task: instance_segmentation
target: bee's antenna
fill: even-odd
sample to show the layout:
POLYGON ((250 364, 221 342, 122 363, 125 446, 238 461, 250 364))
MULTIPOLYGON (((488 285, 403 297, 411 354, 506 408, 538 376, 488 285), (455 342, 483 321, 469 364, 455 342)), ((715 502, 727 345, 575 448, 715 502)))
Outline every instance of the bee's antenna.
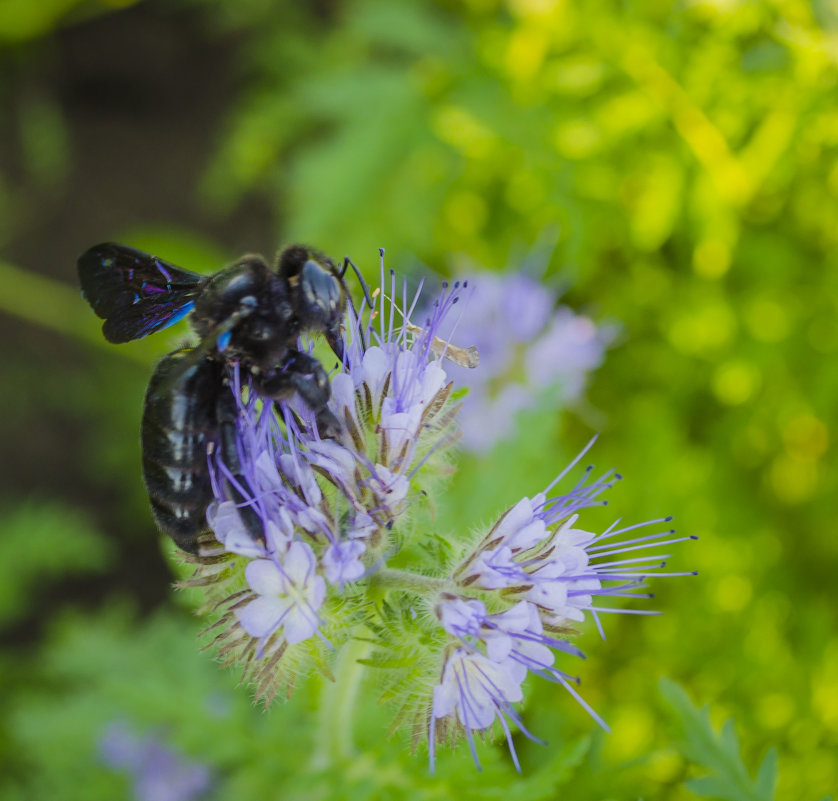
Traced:
POLYGON ((367 347, 366 339, 364 336, 361 320, 351 295, 348 290, 344 277, 346 273, 348 266, 352 266, 362 288, 366 302, 372 311, 373 302, 367 285, 362 275, 357 267, 348 256, 345 256, 343 266, 338 275, 338 277, 351 307, 357 328, 357 332, 360 338, 362 351, 366 353, 367 347))
POLYGON ((368 305, 371 309, 373 306, 373 301, 370 294, 369 288, 364 279, 363 276, 358 268, 351 260, 348 256, 345 256, 343 266, 340 275, 341 280, 343 280, 348 267, 352 267, 358 279, 368 305))

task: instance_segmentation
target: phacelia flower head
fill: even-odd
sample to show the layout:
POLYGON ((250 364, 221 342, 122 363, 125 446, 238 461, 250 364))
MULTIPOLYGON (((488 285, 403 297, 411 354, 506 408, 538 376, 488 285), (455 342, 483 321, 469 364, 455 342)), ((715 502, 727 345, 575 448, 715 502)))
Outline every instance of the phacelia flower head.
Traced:
POLYGON ((523 601, 501 613, 487 614, 483 601, 448 596, 437 609, 442 628, 458 642, 452 642, 446 655, 441 681, 434 689, 430 720, 429 741, 432 765, 437 734, 437 721, 441 721, 439 735, 442 740, 454 721, 466 733, 475 761, 479 765, 471 731, 487 729, 497 718, 503 728, 515 765, 519 766, 507 720, 511 721, 531 739, 537 739, 528 732, 513 705, 523 699, 522 685, 529 670, 565 682, 564 674, 553 667, 554 655, 551 646, 577 654, 577 649, 544 633, 541 621, 534 605, 523 601))
MULTIPOLYGON (((383 695, 394 702, 397 721, 412 721, 414 736, 428 741, 432 766, 438 742, 465 737, 479 766, 473 732, 502 729, 517 767, 512 727, 535 739, 524 726, 518 705, 530 673, 563 686, 604 726, 573 686, 579 680, 565 670, 564 659, 583 655, 568 639, 589 616, 602 633, 601 616, 608 612, 644 612, 600 605, 600 598, 648 597, 638 592, 650 575, 684 575, 662 572, 666 555, 642 556, 646 549, 679 541, 669 529, 626 539, 637 526, 614 526, 597 535, 583 527, 581 516, 620 477, 609 472, 591 481, 590 469, 565 493, 553 491, 582 454, 542 493, 521 499, 478 535, 435 532, 433 511, 442 496, 442 480, 453 471, 452 445, 458 440, 459 393, 449 376, 461 365, 476 366, 479 354, 456 326, 470 289, 465 282, 446 286, 422 314, 418 291, 412 295, 382 268, 382 283, 358 314, 349 313, 340 362, 333 370, 328 410, 342 430, 331 439, 319 436, 317 415, 296 399, 276 404, 260 398, 233 365, 228 380, 237 408, 235 450, 215 448, 208 457, 215 500, 206 514, 213 536, 193 558, 197 574, 184 584, 202 587, 208 596, 204 609, 221 615, 209 628, 224 664, 238 663, 267 704, 281 687, 290 691, 298 675, 320 670, 330 679, 344 645, 363 643, 362 663, 374 669, 383 695)), ((535 305, 532 319, 514 322, 530 340, 553 320, 552 301, 535 305)), ((512 292, 510 303, 527 304, 512 292)), ((669 518, 640 525, 658 526, 669 518)))
POLYGON ((229 381, 239 410, 237 421, 237 465, 227 465, 219 448, 210 456, 210 471, 216 500, 206 514, 217 544, 202 547, 198 583, 209 585, 211 603, 226 608, 217 640, 227 661, 244 660, 266 698, 305 666, 323 665, 328 652, 347 638, 346 620, 355 614, 353 584, 379 569, 402 546, 413 508, 448 469, 446 451, 460 436, 453 422, 459 407, 451 398, 452 388, 443 363, 445 346, 436 336, 440 325, 459 301, 464 286, 444 286, 419 327, 411 319, 419 294, 408 300, 405 286, 398 287, 392 274, 385 291, 377 289, 374 309, 363 307, 359 316, 350 318, 344 343, 344 359, 332 376, 329 410, 343 426, 343 435, 334 439, 319 438, 314 414, 303 402, 267 403, 241 381, 241 373, 233 367, 229 381), (272 669, 266 673, 261 659, 270 658, 272 669))
POLYGON ((599 536, 578 528, 579 510, 603 503, 596 498, 621 477, 608 473, 588 483, 591 467, 567 494, 547 495, 593 444, 593 440, 543 494, 523 499, 502 514, 488 532, 469 548, 451 574, 459 593, 449 594, 436 610, 440 625, 449 636, 440 681, 435 688, 428 732, 432 765, 436 741, 463 732, 475 755, 472 731, 486 728, 497 718, 504 730, 516 767, 518 763, 506 718, 512 721, 530 738, 512 705, 521 698, 520 686, 529 671, 565 687, 604 729, 606 725, 571 685, 579 680, 554 666, 554 651, 580 656, 584 654, 565 640, 589 612, 603 637, 601 613, 657 614, 653 611, 598 606, 595 597, 651 597, 637 592, 650 576, 683 576, 689 573, 662 573, 667 554, 622 558, 622 554, 681 542, 695 537, 673 537, 674 529, 627 539, 621 536, 638 528, 670 522, 671 517, 620 528, 615 523, 599 536), (489 604, 505 611, 487 614, 489 604))

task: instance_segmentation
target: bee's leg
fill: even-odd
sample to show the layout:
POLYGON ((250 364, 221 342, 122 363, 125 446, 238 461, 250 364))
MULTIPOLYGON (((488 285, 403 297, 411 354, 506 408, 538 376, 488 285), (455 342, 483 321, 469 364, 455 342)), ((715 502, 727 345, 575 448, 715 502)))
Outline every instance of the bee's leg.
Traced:
POLYGON ((224 483, 227 494, 237 504, 239 515, 248 534, 254 542, 265 543, 263 523, 256 509, 242 493, 237 489, 236 485, 245 489, 253 497, 253 491, 244 475, 237 443, 237 434, 236 425, 238 410, 235 398, 227 384, 221 388, 216 404, 216 415, 219 436, 218 441, 221 458, 232 475, 236 484, 226 479, 224 483))
POLYGON ((348 360, 345 349, 342 327, 342 320, 336 323, 332 326, 325 329, 324 334, 326 340, 337 357, 339 362, 348 364, 348 360))
POLYGON ((261 380, 260 393, 277 401, 282 400, 297 392, 308 407, 315 413, 318 430, 322 438, 339 438, 342 434, 343 430, 339 420, 327 407, 331 392, 328 375, 318 360, 308 354, 295 350, 291 350, 281 366, 268 374, 261 380))

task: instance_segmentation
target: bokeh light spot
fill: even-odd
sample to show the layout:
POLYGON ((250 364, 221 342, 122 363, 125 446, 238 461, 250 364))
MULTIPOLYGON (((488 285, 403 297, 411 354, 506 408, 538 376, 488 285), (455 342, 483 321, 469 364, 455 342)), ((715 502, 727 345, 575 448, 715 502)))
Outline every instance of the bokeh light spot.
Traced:
POLYGON ((506 53, 505 65, 507 72, 517 80, 531 80, 535 78, 542 65, 548 44, 548 40, 542 27, 532 27, 528 26, 518 30, 510 37, 506 53))
POLYGON ((547 73, 549 82, 547 88, 566 95, 586 96, 595 92, 599 87, 605 74, 604 62, 586 55, 577 54, 566 58, 552 65, 547 73))
POLYGON ((760 297, 751 301, 746 308, 744 316, 746 325, 753 337, 761 341, 771 343, 781 341, 788 335, 790 328, 790 318, 788 306, 767 297, 760 297))
POLYGON ((730 612, 738 612, 746 607, 752 596, 752 584, 748 579, 736 574, 730 574, 721 578, 716 587, 716 603, 720 609, 730 612))
POLYGON ((818 458, 827 450, 829 439, 828 429, 824 423, 812 415, 801 415, 791 420, 784 428, 782 434, 785 445, 790 454, 799 459, 806 460, 814 460, 818 458))
POLYGON ((619 709, 613 721, 612 734, 613 742, 608 744, 613 751, 621 760, 636 756, 646 750, 651 742, 653 730, 652 719, 649 713, 644 707, 634 704, 626 704, 619 709))
POLYGON ((590 156, 596 152, 601 142, 602 138, 600 130, 589 121, 582 118, 560 124, 556 130, 554 138, 555 145, 559 154, 570 159, 581 159, 590 156))
POLYGON ((838 640, 832 640, 826 650, 813 678, 812 693, 814 706, 818 713, 830 728, 838 731, 838 640))
POLYGON ((448 224, 456 231, 462 234, 473 234, 480 230, 486 221, 488 211, 484 200, 477 193, 467 192, 460 192, 451 195, 446 202, 444 213, 448 224))
POLYGON ((813 681, 812 700, 814 709, 827 726, 838 731, 838 676, 834 675, 822 675, 813 681))
POLYGON ((730 247, 724 242, 718 239, 706 239, 697 244, 693 256, 693 267, 695 272, 703 278, 714 279, 720 278, 729 270, 731 259, 730 247))
POLYGON ((511 12, 520 18, 535 17, 547 17, 555 15, 558 10, 559 12, 564 4, 555 0, 508 0, 508 7, 511 12))
POLYGON ((698 353, 727 344, 732 336, 736 325, 734 316, 729 306, 722 302, 708 304, 677 316, 671 326, 669 333, 670 340, 677 349, 685 353, 698 353))
POLYGON ((673 749, 669 750, 656 752, 650 757, 648 764, 648 775, 651 780, 658 783, 668 783, 674 781, 680 774, 683 770, 684 764, 684 759, 673 749))
POLYGON ((436 111, 432 122, 434 131, 442 140, 450 144, 470 158, 485 158, 489 156, 494 146, 495 138, 494 134, 465 109, 454 106, 445 106, 436 111))
POLYGON ((760 375, 756 366, 746 362, 738 361, 731 361, 722 364, 716 370, 713 377, 713 387, 714 393, 719 400, 728 405, 736 405, 744 403, 752 397, 760 382, 760 375))
POLYGON ((770 693, 760 699, 757 710, 757 715, 762 723, 769 728, 780 728, 785 726, 791 721, 796 711, 794 700, 787 695, 778 693, 770 693))
POLYGON ((783 454, 774 459, 770 471, 770 484, 777 498, 784 503, 795 504, 808 499, 814 492, 818 482, 818 473, 816 463, 809 459, 800 459, 791 455, 783 454))

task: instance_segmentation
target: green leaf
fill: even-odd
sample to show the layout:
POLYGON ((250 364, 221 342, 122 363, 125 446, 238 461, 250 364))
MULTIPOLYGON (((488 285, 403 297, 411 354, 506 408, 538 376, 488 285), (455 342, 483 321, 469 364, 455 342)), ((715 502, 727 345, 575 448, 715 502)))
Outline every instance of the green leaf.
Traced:
POLYGON ((698 767, 707 770, 708 775, 689 780, 684 784, 690 791, 699 796, 727 801, 771 801, 774 796, 777 768, 777 755, 774 749, 768 752, 759 770, 757 780, 752 780, 741 758, 739 742, 732 718, 726 721, 720 734, 716 733, 711 723, 708 707, 697 708, 682 687, 664 677, 660 683, 661 693, 675 714, 683 741, 683 750, 688 759, 698 767))
POLYGON ((775 792, 776 786, 778 767, 778 756, 776 748, 771 748, 767 753, 757 773, 757 786, 760 797, 773 798, 775 792))

